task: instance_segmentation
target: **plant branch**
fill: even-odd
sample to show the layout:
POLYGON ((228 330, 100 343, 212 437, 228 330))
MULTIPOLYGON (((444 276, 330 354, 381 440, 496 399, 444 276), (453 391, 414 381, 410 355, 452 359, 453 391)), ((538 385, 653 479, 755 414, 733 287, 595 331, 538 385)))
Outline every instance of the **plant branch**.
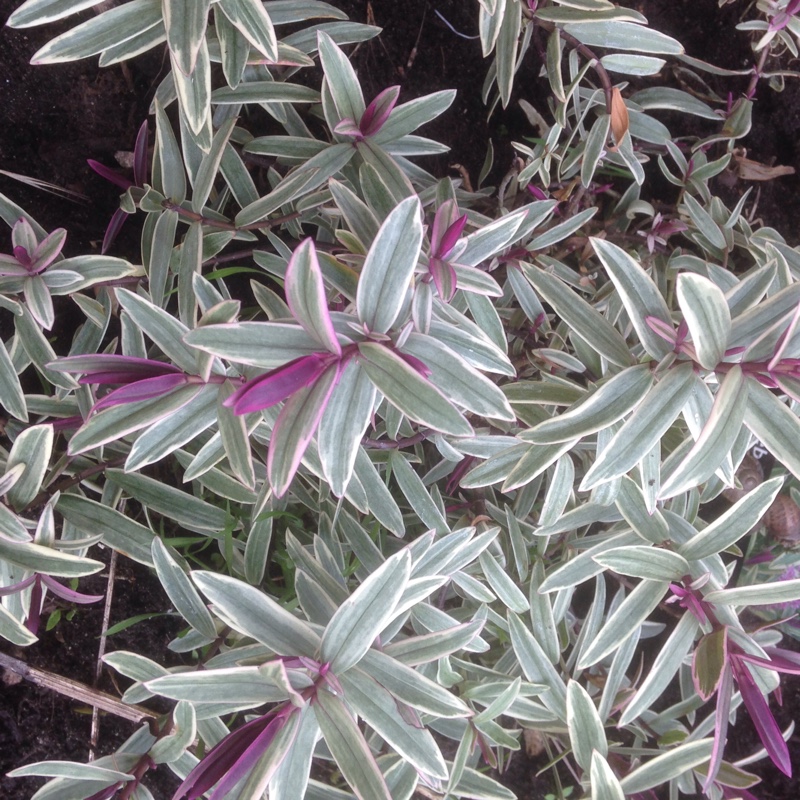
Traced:
POLYGON ((381 450, 386 450, 399 449, 415 445, 427 439, 432 433, 432 431, 421 431, 414 435, 403 439, 395 440, 378 440, 366 438, 362 440, 362 445, 367 448, 381 450))
POLYGON ((173 201, 167 199, 162 202, 162 207, 168 210, 175 211, 178 215, 194 222, 199 222, 210 227, 237 232, 242 231, 268 229, 300 217, 301 212, 295 212, 271 219, 253 223, 243 226, 238 226, 232 223, 210 218, 190 210, 173 201))

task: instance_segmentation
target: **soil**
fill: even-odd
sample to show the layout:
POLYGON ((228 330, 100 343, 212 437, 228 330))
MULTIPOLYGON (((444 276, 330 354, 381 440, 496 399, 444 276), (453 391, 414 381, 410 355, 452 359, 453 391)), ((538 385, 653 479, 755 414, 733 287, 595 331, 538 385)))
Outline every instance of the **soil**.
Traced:
MULTIPOLYGON (((63 65, 32 68, 27 61, 50 38, 73 24, 72 18, 59 25, 21 30, 0 29, 0 96, 5 124, 0 132, 0 169, 42 179, 82 196, 74 200, 37 191, 0 174, 0 191, 31 212, 48 229, 61 226, 68 230, 67 254, 98 252, 106 224, 118 203, 118 190, 88 169, 87 157, 115 167, 115 153, 132 149, 136 133, 164 71, 163 51, 155 51, 121 66, 100 71, 94 59, 63 65)), ((480 96, 486 68, 478 41, 454 33, 473 34, 477 27, 477 3, 460 0, 330 0, 355 20, 377 24, 385 29, 382 37, 354 48, 351 56, 368 100, 390 84, 402 86, 401 102, 436 90, 455 88, 458 92, 450 111, 421 132, 452 146, 449 155, 428 159, 425 166, 437 175, 456 174, 453 164, 460 164, 475 183, 491 140, 496 158, 487 183, 497 185, 513 164, 513 143, 533 133, 517 102, 523 98, 544 113, 547 95, 534 52, 526 58, 509 107, 488 115, 480 96)), ((87 759, 91 715, 73 701, 7 678, 0 688, 0 799, 26 800, 42 780, 11 780, 1 776, 12 767, 42 759, 87 759)), ((799 174, 758 184, 757 216, 780 231, 792 245, 800 242, 797 220, 800 203, 800 81, 789 78, 781 94, 762 84, 758 90, 751 134, 742 142, 751 160, 794 167, 799 174)), ((680 39, 689 54, 731 69, 747 69, 753 64, 746 34, 734 31, 741 4, 718 5, 717 0, 629 0, 623 3, 643 12, 655 27, 680 39)), ((71 621, 64 620, 23 653, 2 645, 3 651, 35 666, 92 684, 102 620, 101 607, 82 607, 71 621)), ((169 607, 156 579, 139 565, 120 563, 111 624, 140 613, 164 611, 169 607)), ((175 634, 178 623, 170 617, 159 617, 112 636, 108 649, 130 649, 162 660, 167 641, 175 634)), ((535 777, 547 759, 518 753, 500 778, 523 800, 540 799, 554 787, 548 774, 535 777)), ((787 800, 799 796, 800 784, 763 761, 754 768, 764 780, 754 791, 763 800, 787 800)), ((133 730, 131 724, 102 716, 97 754, 112 752, 133 730)), ((800 717, 798 680, 784 680, 784 707, 775 711, 781 727, 800 717)), ((731 735, 732 750, 741 757, 761 746, 745 714, 731 735)), ((749 79, 707 76, 708 86, 721 97, 741 95, 749 79)), ((163 768, 145 779, 157 800, 169 799, 177 781, 163 768)), ((119 238, 113 252, 138 260, 137 225, 128 224, 119 238)), ((82 591, 105 592, 103 575, 82 581, 82 591)), ((0 20, 4 20, 22 0, 0 0, 0 20)), ((800 740, 796 734, 792 743, 795 774, 800 774, 800 740)), ((731 206, 748 185, 738 184, 726 189, 731 206)), ((98 686, 119 693, 107 671, 98 686)), ((8 247, 5 233, 0 238, 0 251, 8 247)))

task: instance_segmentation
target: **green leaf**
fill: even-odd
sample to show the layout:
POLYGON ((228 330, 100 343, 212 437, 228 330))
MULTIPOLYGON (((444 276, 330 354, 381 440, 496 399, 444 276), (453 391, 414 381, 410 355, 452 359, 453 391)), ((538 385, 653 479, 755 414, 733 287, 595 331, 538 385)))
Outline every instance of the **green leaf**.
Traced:
POLYGON ((169 552, 164 543, 158 538, 154 538, 152 546, 152 556, 158 577, 165 591, 175 607, 188 623, 206 637, 210 639, 215 639, 217 635, 213 618, 186 574, 169 552))
POLYGON ((320 644, 320 638, 308 625, 285 609, 274 600, 248 584, 227 576, 207 571, 196 571, 191 574, 193 580, 214 605, 214 611, 226 624, 266 645, 278 655, 316 657, 320 644))
POLYGON ((282 497, 288 489, 320 421, 338 379, 340 364, 336 363, 329 367, 314 383, 295 392, 285 403, 274 426, 268 454, 267 469, 270 482, 277 497, 282 497))
POLYGON ((599 61, 607 71, 626 75, 645 76, 657 75, 662 70, 666 63, 665 59, 649 56, 622 53, 603 56, 599 61))
POLYGON ((591 756, 590 774, 591 786, 591 800, 624 800, 624 792, 618 779, 602 754, 596 751, 591 756))
POLYGON ((753 378, 748 378, 748 401, 744 417, 745 424, 770 452, 800 480, 800 420, 776 395, 753 378))
MULTIPOLYGON (((314 750, 319 734, 319 728, 316 717, 309 705, 300 711, 300 717, 294 745, 286 754, 273 776, 269 786, 269 797, 273 800, 302 800, 306 797, 312 798, 312 791, 306 793, 314 750)), ((326 787, 326 795, 331 791, 331 787, 326 787)))
POLYGON ((608 273, 618 292, 639 339, 646 350, 653 358, 660 360, 672 350, 671 345, 652 330, 646 320, 649 315, 672 327, 672 322, 668 307, 657 287, 639 263, 618 246, 600 238, 590 238, 591 243, 598 257, 608 273))
POLYGON ((764 584, 760 584, 713 591, 704 596, 704 600, 716 605, 731 605, 735 606, 764 605, 794 603, 800 600, 800 579, 792 580, 779 580, 764 584))
MULTIPOLYGON (((464 250, 457 255, 458 263, 468 266, 475 267, 498 253, 514 240, 515 235, 527 216, 532 213, 529 209, 523 209, 502 217, 480 228, 464 238, 464 250)), ((553 201, 542 201, 543 217, 551 213, 557 203, 553 201)))
POLYGON ((669 527, 660 510, 656 508, 651 514, 644 495, 639 485, 628 476, 622 476, 615 502, 618 509, 631 528, 644 539, 658 545, 669 538, 669 527))
POLYGON ((388 119, 377 133, 371 137, 372 141, 379 145, 386 145, 398 140, 439 116, 450 107, 456 96, 455 90, 444 90, 420 97, 395 107, 390 114, 388 119))
POLYGON ((586 491, 627 472, 644 457, 672 424, 691 394, 694 381, 693 364, 685 363, 671 369, 648 393, 630 417, 601 452, 581 483, 580 490, 586 491))
POLYGON ((585 45, 602 47, 606 49, 635 51, 639 53, 678 55, 684 52, 682 45, 676 40, 662 33, 632 22, 612 20, 570 23, 563 26, 564 31, 574 36, 585 45))
MULTIPOLYGON (((186 75, 178 68, 172 70, 172 76, 180 107, 182 128, 187 128, 190 133, 188 140, 186 131, 181 133, 184 143, 184 153, 191 152, 187 147, 196 147, 203 152, 207 152, 211 143, 211 115, 210 111, 211 77, 210 57, 205 37, 201 42, 194 69, 191 75, 186 75)), ((187 160, 187 167, 192 175, 197 167, 197 162, 193 168, 187 160)), ((196 151, 198 162, 202 153, 196 151)))
POLYGON ((33 634, 15 617, 0 603, 0 636, 15 645, 22 647, 30 645, 38 641, 37 637, 33 634))
POLYGON ((369 424, 375 401, 376 389, 366 373, 354 359, 346 365, 320 422, 318 434, 318 447, 324 475, 334 495, 339 497, 343 495, 352 475, 361 441, 369 424))
POLYGON ((491 554, 486 549, 479 557, 481 567, 488 583, 506 607, 518 614, 528 611, 530 606, 527 599, 523 593, 491 554))
POLYGON ((679 554, 688 560, 703 559, 718 553, 732 545, 753 528, 772 503, 781 488, 783 481, 782 477, 775 477, 761 484, 739 500, 724 513, 678 548, 679 554))
MULTIPOLYGON (((727 248, 725 236, 721 228, 709 213, 688 193, 683 196, 683 201, 689 216, 700 234, 714 247, 724 252, 727 248)), ((711 300, 718 306, 717 297, 711 300)), ((721 333, 728 333, 724 327, 721 333)))
MULTIPOLYGON (((684 273, 679 276, 677 283, 677 298, 690 334, 700 365, 707 369, 714 369, 724 356, 731 327, 731 316, 725 296, 720 288, 702 275, 691 273, 684 273)), ((725 245, 723 236, 723 250, 725 245)))
POLYGON ((359 280, 356 299, 357 312, 360 319, 372 333, 385 333, 393 326, 404 303, 419 254, 422 240, 421 212, 419 199, 415 196, 399 203, 382 224, 371 246, 363 266, 359 280))
POLYGON ((262 704, 284 701, 290 697, 282 683, 271 680, 269 674, 259 667, 252 666, 238 667, 211 669, 166 675, 147 680, 147 688, 154 693, 180 701, 188 700, 195 704, 210 703, 219 703, 255 707, 262 704))
POLYGON ((627 725, 640 717, 662 694, 671 682, 693 645, 695 636, 699 628, 699 623, 691 612, 686 612, 674 628, 656 657, 651 668, 646 675, 638 689, 623 710, 619 725, 627 725))
POLYGON ((227 144, 236 123, 236 119, 232 118, 221 125, 214 135, 209 152, 204 155, 194 181, 192 197, 192 209, 197 213, 201 213, 210 195, 214 181, 220 168, 227 144))
POLYGON ((622 367, 629 367, 633 360, 628 346, 624 339, 611 323, 580 296, 567 287, 560 279, 541 269, 523 263, 522 268, 524 274, 542 298, 551 305, 558 315, 573 329, 589 342, 590 346, 612 363, 622 367))
POLYGON ((447 768, 438 746, 430 732, 413 726, 401 716, 396 699, 383 687, 360 670, 356 669, 339 676, 348 703, 358 715, 371 727, 398 753, 417 770, 433 778, 445 780, 448 776, 447 768))
MULTIPOLYGON (((240 84, 235 88, 224 87, 214 90, 211 95, 211 103, 218 105, 232 105, 256 103, 260 104, 279 103, 312 103, 319 102, 320 96, 318 92, 300 84, 287 83, 275 81, 250 81, 240 84)), ((249 152, 262 152, 252 143, 245 149, 249 152)), ((323 149, 314 144, 315 154, 323 149)))
POLYGON ((359 362, 378 389, 395 406, 410 419, 437 430, 457 436, 469 436, 473 432, 471 427, 460 413, 442 393, 392 350, 376 342, 364 342, 359 345, 359 362))
POLYGON ((519 439, 539 444, 548 444, 571 440, 591 434, 608 427, 622 418, 639 404, 653 385, 653 376, 649 365, 639 365, 625 369, 612 376, 589 395, 582 398, 574 405, 567 410, 538 424, 532 428, 519 434, 519 439))
POLYGON ((723 670, 727 662, 727 627, 723 627, 703 636, 698 643, 693 656, 692 667, 692 675, 696 691, 704 701, 709 699, 715 692, 722 676, 723 670))
POLYGON ((85 534, 92 536, 101 531, 103 535, 103 542, 113 549, 145 565, 152 566, 151 549, 153 534, 151 530, 114 509, 102 504, 75 494, 61 494, 55 508, 69 522, 85 534))
POLYGON ((567 685, 567 721, 570 740, 575 758, 583 770, 588 771, 592 762, 593 753, 598 752, 604 759, 608 753, 608 745, 603 725, 593 701, 584 688, 576 681, 570 680, 567 685))
POLYGON ((622 645, 625 641, 647 618, 653 610, 662 600, 668 588, 668 581, 644 580, 636 586, 608 619, 603 627, 583 654, 578 665, 578 669, 584 669, 595 664, 622 645))
MULTIPOLYGON (((545 231, 534 238, 527 246, 530 251, 543 250, 565 239, 573 233, 583 227, 588 221, 594 217, 598 210, 598 207, 590 207, 549 228, 545 231)), ((624 363, 626 364, 630 362, 630 357, 624 363)))
POLYGON ((0 558, 22 569, 59 577, 80 577, 94 574, 103 568, 103 564, 98 561, 77 556, 31 542, 13 541, 0 537, 0 558))
POLYGON ((410 354, 421 360, 431 371, 429 379, 448 399, 469 411, 487 418, 499 419, 510 422, 516 418, 504 394, 495 384, 473 368, 460 356, 435 338, 419 333, 412 332, 403 345, 402 351, 410 354))
POLYGON ((700 740, 687 742, 642 764, 622 779, 620 783, 626 795, 645 791, 653 787, 662 785, 708 760, 712 753, 713 739, 702 739, 700 740))
POLYGON ((14 28, 21 28, 44 24, 57 20, 99 4, 103 0, 25 0, 11 15, 6 22, 8 26, 14 28))
POLYGON ((81 59, 97 54, 108 48, 126 41, 158 25, 162 20, 162 0, 134 0, 115 7, 91 18, 51 40, 35 54, 31 60, 31 64, 50 64, 81 59))
POLYGON ((312 706, 325 741, 345 779, 360 800, 392 800, 389 790, 367 743, 358 727, 341 699, 322 688, 316 695, 316 700, 312 706))
POLYGON ((6 461, 6 473, 18 465, 25 466, 22 474, 6 495, 12 506, 18 510, 23 509, 37 496, 48 468, 52 451, 54 437, 53 426, 49 424, 32 426, 22 431, 16 438, 6 461))
POLYGON ((431 496, 430 492, 421 479, 410 465, 407 458, 396 450, 391 453, 389 464, 394 478, 416 514, 428 528, 435 530, 439 533, 444 533, 448 531, 447 522, 439 508, 431 496))
POLYGON ((193 72, 198 53, 205 36, 210 0, 163 0, 163 13, 169 49, 181 71, 188 76, 193 72))
POLYGON ((91 782, 108 784, 132 780, 133 776, 127 773, 109 769, 90 764, 54 760, 50 761, 32 763, 7 773, 11 777, 35 777, 68 778, 91 782))
POLYGON ((275 31, 267 7, 258 0, 220 0, 218 7, 227 18, 266 60, 274 62, 279 61, 278 46, 275 31))
POLYGON ((328 124, 332 129, 341 119, 349 119, 358 124, 365 110, 365 103, 361 89, 350 61, 327 33, 321 30, 317 33, 317 40, 321 63, 330 93, 338 114, 339 120, 328 120, 328 124))
POLYGON ((496 54, 496 77, 503 108, 507 107, 513 87, 514 76, 517 68, 517 60, 519 45, 519 35, 521 27, 521 12, 513 3, 508 3, 502 18, 495 46, 496 54))
POLYGON ((594 560, 601 565, 622 575, 652 580, 667 581, 675 581, 690 573, 690 567, 686 559, 676 553, 664 549, 647 546, 630 546, 611 549, 594 556, 594 560))
POLYGON ((5 345, 0 338, 0 403, 7 412, 20 421, 27 422, 28 418, 25 395, 22 389, 19 377, 5 345))
POLYGON ((321 660, 329 662, 334 673, 342 673, 359 662, 391 618, 397 603, 406 588, 410 575, 410 555, 407 550, 403 550, 388 559, 359 586, 353 594, 340 606, 327 626, 322 638, 321 660))

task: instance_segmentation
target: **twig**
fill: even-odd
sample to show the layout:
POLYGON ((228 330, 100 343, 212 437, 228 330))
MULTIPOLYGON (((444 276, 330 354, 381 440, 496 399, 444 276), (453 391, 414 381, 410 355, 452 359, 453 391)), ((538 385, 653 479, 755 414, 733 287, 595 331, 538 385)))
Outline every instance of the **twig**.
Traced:
POLYGON ((378 440, 366 438, 362 440, 362 445, 367 448, 373 449, 384 450, 398 449, 415 445, 422 442, 431 435, 432 431, 421 431, 414 435, 403 439, 395 440, 378 440))
POLYGON ((48 488, 44 489, 26 506, 24 510, 35 508, 45 502, 57 492, 63 491, 81 483, 86 479, 96 474, 103 472, 108 468, 113 468, 121 466, 125 463, 127 457, 123 456, 92 466, 86 469, 76 475, 62 480, 48 488))
MULTIPOLYGON (((93 686, 96 690, 101 677, 103 666, 102 659, 105 653, 107 641, 107 632, 109 624, 118 555, 117 551, 112 549, 111 553, 104 610, 93 686)), ((98 743, 99 729, 99 711, 96 705, 93 709, 92 717, 89 760, 94 760, 95 756, 94 751, 98 743)))
POLYGON ((158 719, 159 715, 141 706, 135 705, 127 705, 111 695, 88 686, 82 683, 30 666, 24 662, 0 652, 0 666, 11 671, 34 684, 54 691, 61 695, 87 704, 135 723, 158 719))
POLYGON ((185 208, 179 204, 167 199, 162 202, 161 206, 167 210, 175 211, 180 216, 192 221, 223 230, 236 231, 242 231, 268 229, 300 217, 302 212, 294 212, 278 217, 242 226, 207 217, 185 208))

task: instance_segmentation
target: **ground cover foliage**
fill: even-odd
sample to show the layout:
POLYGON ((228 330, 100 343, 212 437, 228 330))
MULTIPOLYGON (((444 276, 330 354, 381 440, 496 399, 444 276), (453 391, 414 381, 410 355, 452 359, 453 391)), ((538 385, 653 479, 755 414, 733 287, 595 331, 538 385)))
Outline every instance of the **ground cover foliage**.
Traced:
POLYGON ((0 491, 0 636, 19 649, 34 645, 67 609, 103 600, 82 587, 109 552, 153 569, 183 626, 162 660, 122 649, 106 653, 104 663, 130 683, 121 700, 143 724, 115 753, 89 763, 45 760, 9 773, 50 778, 35 798, 150 798, 148 772, 169 769, 182 781, 175 798, 376 798, 443 797, 506 800, 501 769, 533 738, 548 755, 559 792, 603 800, 707 794, 710 798, 758 797, 758 761, 790 774, 793 724, 782 730, 771 713, 784 676, 800 673, 792 619, 800 599, 794 493, 800 473, 800 253, 776 230, 757 223, 750 189, 728 207, 716 191, 723 181, 776 181, 788 169, 749 160, 738 144, 751 128, 758 96, 792 80, 800 2, 751 7, 733 35, 751 36, 753 65, 733 71, 685 55, 679 41, 650 27, 641 13, 597 0, 546 3, 480 0, 474 10, 487 72, 482 94, 487 114, 509 105, 518 71, 533 64, 550 86, 547 106, 521 105, 531 124, 511 170, 493 187, 491 146, 480 174, 437 178, 424 165, 448 147, 425 136, 425 125, 447 115, 455 93, 446 89, 407 101, 397 85, 365 97, 347 53, 381 34, 375 25, 349 21, 335 3, 240 0, 189 3, 135 0, 74 17, 98 4, 79 0, 27 0, 8 19, 14 28, 59 22, 62 31, 32 57, 47 65, 96 56, 105 67, 165 46, 171 68, 157 89, 125 175, 98 161, 91 168, 124 191, 98 254, 72 253, 65 229, 46 230, 10 197, 0 196, 8 233, 0 260, 0 310, 14 330, 0 345, 0 401, 8 417, 0 491), (760 743, 735 762, 725 747, 733 726, 753 725, 760 743), (141 223, 141 258, 115 256, 115 239, 134 217, 141 223), (59 315, 80 314, 68 341, 51 341, 59 315), (710 85, 745 77, 746 91, 721 95, 710 85), (680 73, 682 89, 660 77, 680 73))

